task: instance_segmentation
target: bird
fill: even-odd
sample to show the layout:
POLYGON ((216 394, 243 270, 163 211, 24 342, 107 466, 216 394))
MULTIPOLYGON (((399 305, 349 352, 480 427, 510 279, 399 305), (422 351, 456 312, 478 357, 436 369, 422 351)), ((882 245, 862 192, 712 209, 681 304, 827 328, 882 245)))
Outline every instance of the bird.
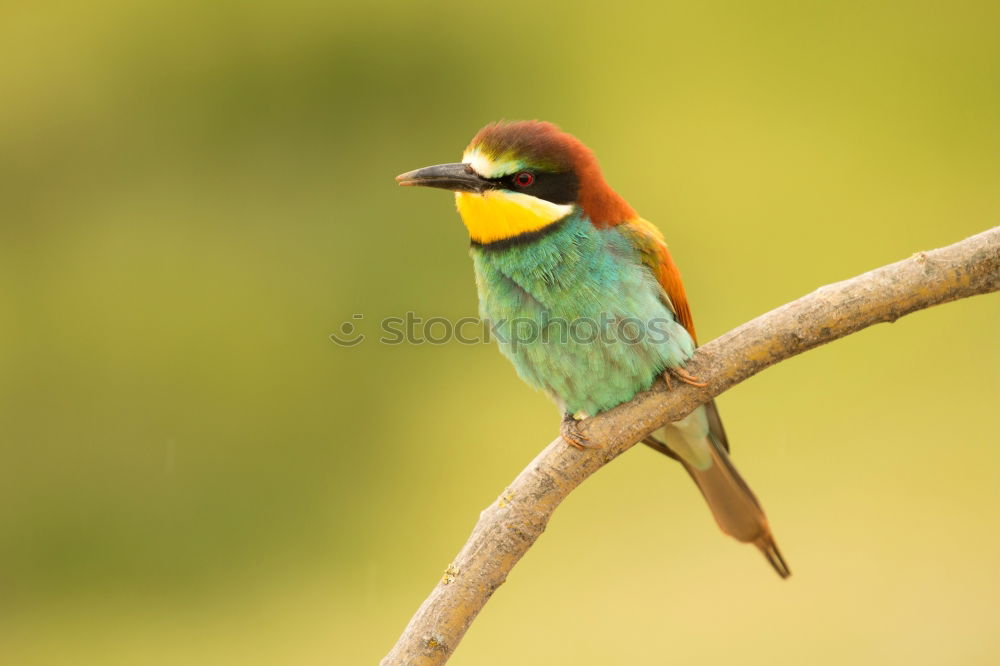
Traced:
MULTIPOLYGON (((706 385, 683 368, 697 347, 695 328, 680 273, 658 228, 644 219, 607 183, 594 153, 579 139, 548 121, 530 120, 491 122, 476 133, 459 162, 434 165, 397 175, 398 185, 445 189, 454 193, 458 213, 467 230, 477 286, 480 317, 491 326, 499 346, 525 382, 547 393, 563 411, 560 433, 566 443, 582 450, 594 446, 581 434, 580 421, 624 403, 662 378, 671 387, 673 379, 698 386, 706 385)), ((791 573, 776 543, 763 508, 730 459, 728 441, 714 399, 677 421, 668 423, 642 441, 681 464, 697 485, 721 531, 739 541, 754 544, 783 579, 791 573)))

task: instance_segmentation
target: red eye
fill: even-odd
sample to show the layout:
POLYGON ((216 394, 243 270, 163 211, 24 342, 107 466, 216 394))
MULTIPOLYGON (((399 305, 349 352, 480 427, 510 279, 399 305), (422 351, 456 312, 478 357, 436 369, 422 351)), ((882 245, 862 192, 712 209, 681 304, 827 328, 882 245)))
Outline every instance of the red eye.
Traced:
POLYGON ((517 173, 514 178, 514 183, 518 186, 524 188, 529 186, 534 183, 535 178, 534 174, 525 171, 517 173))

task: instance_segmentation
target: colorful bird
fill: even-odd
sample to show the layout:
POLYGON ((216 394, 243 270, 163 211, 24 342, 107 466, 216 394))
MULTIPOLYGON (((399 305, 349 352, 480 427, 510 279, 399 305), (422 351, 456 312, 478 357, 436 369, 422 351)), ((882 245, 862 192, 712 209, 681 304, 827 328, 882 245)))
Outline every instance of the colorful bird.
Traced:
MULTIPOLYGON (((680 274, 657 227, 641 218, 605 181, 594 154, 576 138, 548 122, 524 121, 489 124, 476 134, 459 163, 436 165, 398 175, 399 185, 441 188, 455 192, 458 211, 469 233, 482 318, 492 325, 501 350, 526 382, 547 392, 565 413, 560 431, 566 442, 580 449, 589 447, 576 422, 630 400, 637 392, 649 389, 659 377, 700 385, 683 367, 696 348, 695 330, 680 274)), ((701 491, 722 531, 738 540, 755 544, 782 578, 791 574, 775 543, 762 507, 730 460, 728 442, 714 400, 652 434, 644 443, 681 462, 701 491)))

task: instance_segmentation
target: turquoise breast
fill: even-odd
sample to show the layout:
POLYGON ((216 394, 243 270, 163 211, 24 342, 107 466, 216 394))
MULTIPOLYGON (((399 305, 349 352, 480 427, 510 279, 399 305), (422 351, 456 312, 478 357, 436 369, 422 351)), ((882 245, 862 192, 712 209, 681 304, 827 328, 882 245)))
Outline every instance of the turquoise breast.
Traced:
POLYGON ((663 369, 681 366, 694 352, 694 344, 688 332, 677 322, 658 283, 628 239, 613 228, 598 230, 587 220, 575 213, 532 241, 502 246, 476 246, 472 248, 482 318, 486 320, 504 355, 508 357, 524 380, 551 395, 565 412, 593 415, 626 401, 642 390, 648 389, 663 369))

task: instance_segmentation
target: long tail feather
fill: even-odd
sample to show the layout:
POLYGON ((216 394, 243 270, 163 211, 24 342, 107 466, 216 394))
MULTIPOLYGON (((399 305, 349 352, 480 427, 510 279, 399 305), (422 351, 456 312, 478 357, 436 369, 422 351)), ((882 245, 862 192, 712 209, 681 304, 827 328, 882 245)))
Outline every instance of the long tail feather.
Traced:
POLYGON ((739 541, 756 545, 781 578, 787 578, 791 573, 773 538, 766 516, 758 500, 729 458, 726 436, 713 401, 684 418, 667 425, 642 441, 648 446, 680 462, 697 485, 721 530, 739 541))
POLYGON ((778 574, 783 578, 789 577, 791 572, 772 537, 769 534, 767 538, 756 541, 755 544, 778 574))
POLYGON ((772 536, 766 516, 756 497, 740 475, 723 449, 712 445, 712 464, 702 471, 684 462, 685 467, 703 495, 713 515, 723 532, 742 542, 754 543, 779 575, 786 579, 791 573, 772 536))
POLYGON ((654 450, 678 462, 683 463, 682 459, 665 444, 653 436, 651 435, 643 439, 642 443, 654 450))

